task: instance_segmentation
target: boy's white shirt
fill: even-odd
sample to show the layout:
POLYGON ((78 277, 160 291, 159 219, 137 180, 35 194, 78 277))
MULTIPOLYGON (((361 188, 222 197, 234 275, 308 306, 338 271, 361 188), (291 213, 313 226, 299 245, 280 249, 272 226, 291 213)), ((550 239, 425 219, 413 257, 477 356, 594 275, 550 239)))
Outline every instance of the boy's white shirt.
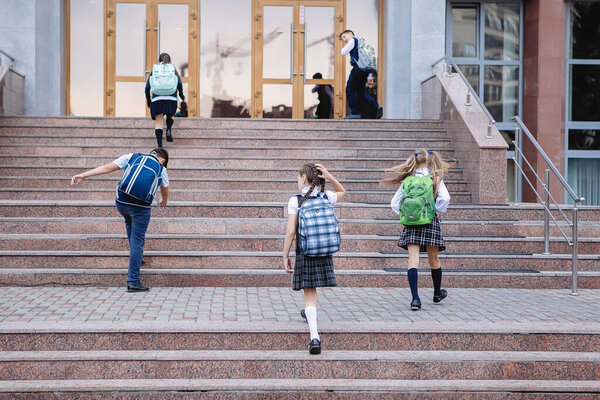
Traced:
MULTIPOLYGON (((445 184, 442 179, 439 185, 436 200, 436 211, 443 213, 447 211, 448 206, 450 203, 450 196, 445 184)), ((395 194, 391 202, 391 208, 396 214, 400 214, 399 208, 400 204, 400 200, 402 196, 402 183, 399 188, 395 194)), ((420 168, 415 171, 414 176, 426 176, 430 174, 430 170, 427 168, 420 168)))
MULTIPOLYGON (((289 199, 288 204, 288 215, 294 215, 298 213, 298 200, 297 196, 294 196, 289 199)), ((329 201, 334 205, 337 201, 337 195, 334 191, 326 190, 325 193, 329 201)), ((310 188, 310 186, 307 186, 302 189, 301 194, 306 194, 310 188)), ((316 196, 320 189, 315 188, 311 194, 311 196, 316 196)))
POLYGON ((342 48, 341 53, 344 56, 349 54, 354 47, 355 43, 354 36, 352 39, 348 41, 344 47, 342 48))

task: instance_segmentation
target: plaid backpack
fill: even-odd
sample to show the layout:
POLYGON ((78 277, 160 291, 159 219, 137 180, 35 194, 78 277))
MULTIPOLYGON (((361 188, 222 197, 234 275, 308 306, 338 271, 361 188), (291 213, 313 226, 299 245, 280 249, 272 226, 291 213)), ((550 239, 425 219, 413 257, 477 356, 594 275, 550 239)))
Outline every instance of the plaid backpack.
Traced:
MULTIPOLYGON (((335 214, 333 205, 328 199, 326 194, 319 192, 316 196, 312 196, 306 199, 298 211, 298 246, 301 253, 306 256, 314 257, 318 257, 331 255, 339 250, 340 242, 339 223, 335 214)), ((298 202, 302 197, 302 195, 298 195, 298 202)))

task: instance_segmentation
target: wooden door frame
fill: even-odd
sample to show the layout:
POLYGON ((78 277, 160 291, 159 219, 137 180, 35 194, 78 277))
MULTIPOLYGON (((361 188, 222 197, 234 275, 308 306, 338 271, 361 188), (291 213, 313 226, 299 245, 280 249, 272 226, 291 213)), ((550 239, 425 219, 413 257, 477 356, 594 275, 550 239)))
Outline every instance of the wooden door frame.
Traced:
MULTIPOLYGON (((116 82, 145 82, 150 71, 158 58, 157 50, 158 30, 158 4, 188 4, 188 27, 189 31, 188 42, 188 77, 183 77, 182 82, 188 84, 188 106, 190 117, 197 116, 199 111, 199 58, 200 28, 199 0, 104 0, 104 85, 103 108, 104 116, 114 116, 116 109, 116 82), (116 3, 146 4, 146 47, 145 52, 146 56, 144 77, 117 77, 116 72, 116 3)), ((149 110, 146 108, 146 115, 149 116, 149 110)), ((140 101, 144 101, 141 97, 140 101)))
MULTIPOLYGON (((341 43, 337 38, 343 29, 343 21, 345 21, 345 0, 252 0, 252 42, 251 46, 252 68, 251 74, 252 78, 252 85, 251 118, 263 118, 263 87, 265 80, 262 73, 263 59, 263 42, 264 6, 270 6, 293 7, 293 53, 292 70, 296 73, 292 77, 291 83, 292 87, 292 118, 304 118, 304 86, 310 84, 334 84, 334 102, 335 118, 343 118, 343 91, 345 72, 345 67, 341 53, 341 43), (301 6, 310 7, 334 7, 334 79, 310 79, 304 76, 305 34, 305 24, 300 24, 299 10, 301 6)), ((268 78, 267 84, 288 84, 288 78, 276 79, 268 78)))

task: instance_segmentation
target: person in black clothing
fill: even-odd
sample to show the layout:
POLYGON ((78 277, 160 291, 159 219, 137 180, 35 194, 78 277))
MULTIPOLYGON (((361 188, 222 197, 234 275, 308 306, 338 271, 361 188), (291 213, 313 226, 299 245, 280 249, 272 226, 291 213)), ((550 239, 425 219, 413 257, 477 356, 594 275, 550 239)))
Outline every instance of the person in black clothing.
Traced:
MULTIPOLYGON (((333 111, 333 91, 331 85, 323 85, 317 84, 312 90, 313 93, 317 92, 319 102, 315 114, 315 118, 320 119, 330 119, 333 111)), ((311 77, 314 79, 323 79, 322 74, 318 72, 311 77)))
POLYGON ((184 101, 183 100, 180 104, 179 109, 175 115, 175 117, 188 117, 188 110, 187 103, 184 101))
POLYGON ((347 103, 351 113, 344 118, 350 119, 367 118, 372 114, 378 119, 383 116, 383 108, 368 93, 365 86, 369 75, 369 71, 362 70, 358 67, 357 63, 359 56, 358 51, 359 41, 351 30, 346 30, 340 34, 340 38, 347 44, 342 48, 341 53, 344 56, 349 54, 352 67, 346 86, 346 93, 347 103), (363 108, 361 113, 361 103, 364 104, 363 108))
MULTIPOLYGON (((151 89, 150 81, 151 73, 146 83, 145 90, 147 105, 150 109, 152 119, 155 120, 155 134, 158 147, 162 147, 163 121, 163 116, 167 116, 167 121, 166 138, 168 142, 173 142, 172 132, 173 118, 177 110, 177 92, 179 92, 179 96, 184 102, 185 98, 183 91, 183 87, 180 77, 175 68, 175 73, 177 76, 178 82, 176 91, 169 95, 157 95, 152 92, 152 98, 150 93, 151 89)), ((159 64, 171 64, 171 60, 169 54, 165 53, 160 53, 159 60, 159 64)))

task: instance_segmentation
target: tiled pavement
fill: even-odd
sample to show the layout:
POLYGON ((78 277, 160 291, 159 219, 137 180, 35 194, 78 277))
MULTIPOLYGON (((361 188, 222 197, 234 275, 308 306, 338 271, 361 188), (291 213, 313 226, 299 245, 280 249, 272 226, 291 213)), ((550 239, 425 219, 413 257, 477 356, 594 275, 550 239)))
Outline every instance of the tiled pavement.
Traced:
MULTIPOLYGON (((135 327, 154 326, 227 327, 231 329, 259 327, 306 329, 297 311, 303 306, 303 295, 288 288, 262 287, 237 287, 153 288, 147 293, 127 293, 125 288, 61 287, 0 287, 0 329, 59 326, 68 327, 120 326, 135 327)), ((449 289, 449 298, 436 305, 431 300, 431 289, 423 289, 420 293, 423 303, 423 310, 416 312, 409 310, 410 292, 405 288, 339 288, 319 289, 319 328, 324 331, 352 327, 393 329, 400 326, 409 327, 416 324, 422 328, 450 329, 468 326, 493 328, 534 327, 551 330, 560 327, 578 330, 598 329, 600 325, 600 290, 581 290, 580 296, 574 297, 566 290, 488 289, 449 289)))

